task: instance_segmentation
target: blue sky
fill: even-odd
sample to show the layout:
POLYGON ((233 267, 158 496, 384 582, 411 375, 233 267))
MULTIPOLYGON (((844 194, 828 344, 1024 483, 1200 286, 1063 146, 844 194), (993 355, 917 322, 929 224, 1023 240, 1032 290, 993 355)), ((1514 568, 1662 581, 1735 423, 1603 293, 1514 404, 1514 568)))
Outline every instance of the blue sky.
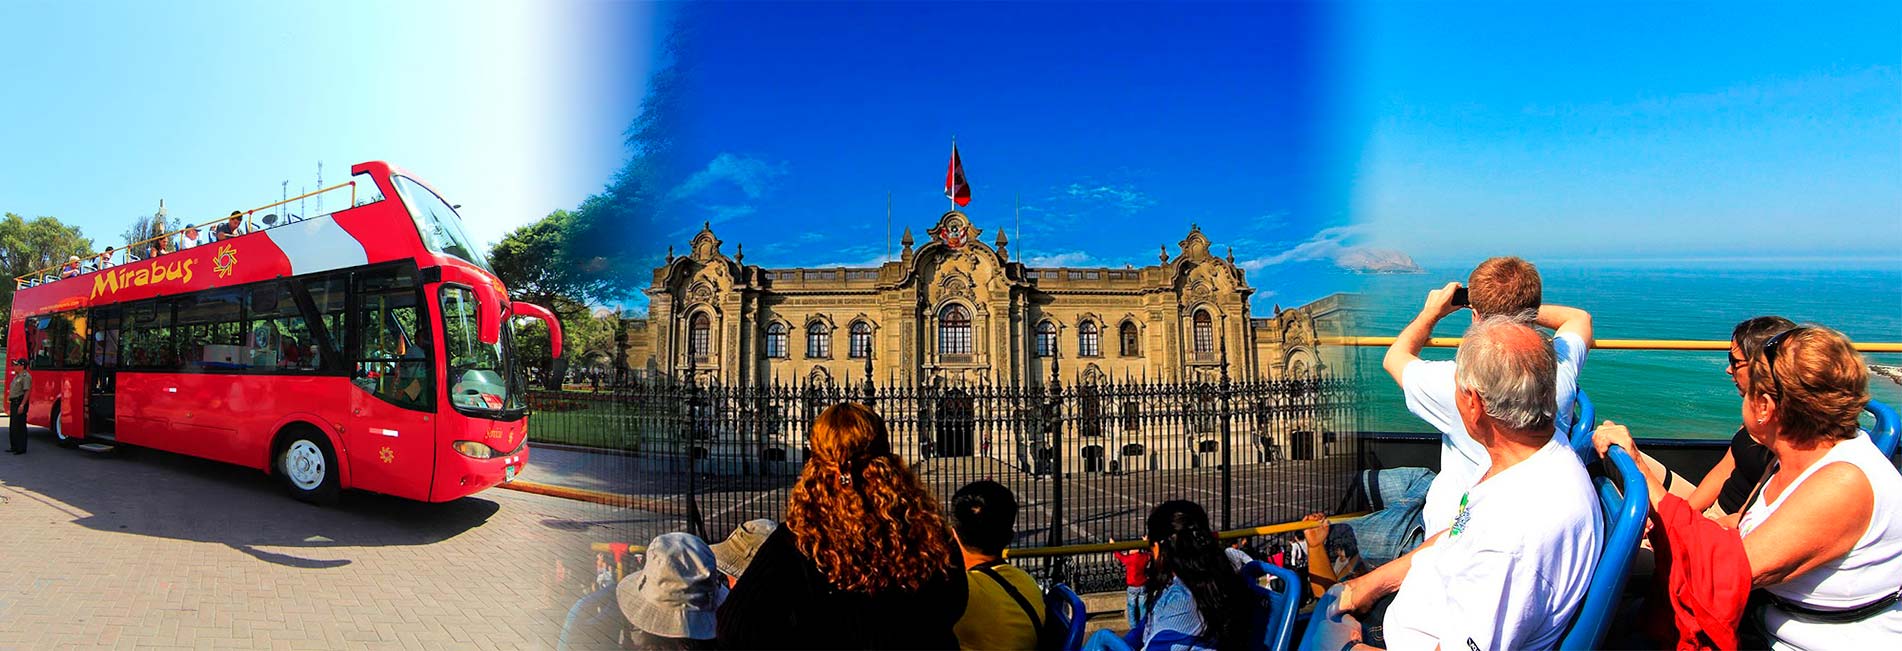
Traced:
POLYGON ((877 264, 887 252, 886 196, 891 196, 894 243, 907 225, 920 240, 948 206, 941 189, 953 135, 957 138, 974 196, 966 210, 989 243, 1004 228, 1027 263, 1116 267, 1155 264, 1161 244, 1173 255, 1192 224, 1199 224, 1219 255, 1231 244, 1257 290, 1257 313, 1353 288, 1353 278, 1338 271, 1332 257, 1348 240, 1347 187, 1358 130, 1337 101, 1329 16, 1311 6, 1267 5, 1178 7, 892 3, 863 6, 754 4, 707 7, 690 39, 693 125, 679 140, 686 161, 699 170, 678 192, 689 199, 662 238, 680 253, 703 221, 712 221, 730 256, 743 243, 749 263, 772 267, 877 264), (1021 238, 1012 209, 1017 195, 1023 205, 1021 238))
POLYGON ((637 111, 652 48, 648 6, 598 3, 408 2, 241 3, 196 1, 187 3, 0 3, 0 60, 7 61, 6 100, 0 102, 0 150, 8 158, 0 182, 0 211, 54 216, 80 227, 101 246, 115 243, 134 217, 151 214, 163 197, 171 215, 200 221, 278 200, 285 179, 294 196, 303 185, 315 189, 316 165, 322 160, 326 185, 345 179, 352 163, 381 158, 409 169, 458 204, 472 236, 486 243, 557 208, 571 208, 601 187, 626 156, 620 136, 637 111))
POLYGON ((1902 243, 1902 15, 1896 4, 1414 3, 1363 4, 1351 17, 1353 98, 1374 117, 1354 206, 1376 244, 1405 250, 1424 262, 1469 262, 1509 252, 1541 259, 1650 259, 1680 257, 1898 256, 1902 243))

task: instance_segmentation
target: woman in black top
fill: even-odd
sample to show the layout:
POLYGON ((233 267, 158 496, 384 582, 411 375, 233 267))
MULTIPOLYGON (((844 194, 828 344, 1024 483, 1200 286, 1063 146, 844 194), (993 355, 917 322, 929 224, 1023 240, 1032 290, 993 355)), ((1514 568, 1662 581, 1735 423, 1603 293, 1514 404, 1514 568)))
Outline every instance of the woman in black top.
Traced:
POLYGON ((968 595, 960 555, 937 502, 890 448, 888 433, 880 417, 862 404, 847 403, 828 408, 813 422, 808 459, 790 494, 785 522, 767 538, 718 612, 716 646, 728 649, 956 649, 959 645, 952 629, 963 613, 968 595))

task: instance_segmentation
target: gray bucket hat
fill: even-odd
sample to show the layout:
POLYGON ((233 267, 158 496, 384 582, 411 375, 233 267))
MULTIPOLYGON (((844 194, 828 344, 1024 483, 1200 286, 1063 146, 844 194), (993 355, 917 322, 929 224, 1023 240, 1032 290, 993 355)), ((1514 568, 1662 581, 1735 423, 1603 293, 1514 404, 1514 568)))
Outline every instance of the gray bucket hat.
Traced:
POLYGON ((644 568, 623 578, 616 590, 618 605, 629 622, 644 631, 657 636, 681 639, 711 640, 715 637, 715 612, 727 595, 725 581, 716 573, 714 554, 703 540, 687 533, 668 533, 657 537, 646 547, 644 568))
POLYGON ((737 578, 743 574, 765 541, 777 528, 778 524, 772 520, 761 518, 742 523, 736 530, 723 541, 711 547, 719 568, 725 574, 737 578))

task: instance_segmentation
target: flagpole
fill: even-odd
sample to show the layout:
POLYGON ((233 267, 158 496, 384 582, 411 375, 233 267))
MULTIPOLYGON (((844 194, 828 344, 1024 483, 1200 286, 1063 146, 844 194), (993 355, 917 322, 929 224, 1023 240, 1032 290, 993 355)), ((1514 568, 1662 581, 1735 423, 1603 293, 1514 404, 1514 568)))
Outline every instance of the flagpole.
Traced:
POLYGON ((1021 263, 1021 254, 1024 245, 1021 236, 1021 211, 1020 207, 1021 199, 1021 194, 1020 192, 1015 195, 1013 205, 1014 214, 1016 219, 1016 240, 1017 248, 1015 252, 1015 258, 1021 263))
MULTIPOLYGON (((955 177, 953 173, 950 185, 948 185, 949 192, 947 194, 948 210, 956 211, 955 198, 955 177)), ((957 162, 957 153, 955 135, 952 140, 953 150, 951 154, 952 166, 952 173, 956 172, 957 162)))
POLYGON ((888 190, 887 213, 887 261, 891 260, 892 251, 891 242, 892 220, 892 193, 888 190))

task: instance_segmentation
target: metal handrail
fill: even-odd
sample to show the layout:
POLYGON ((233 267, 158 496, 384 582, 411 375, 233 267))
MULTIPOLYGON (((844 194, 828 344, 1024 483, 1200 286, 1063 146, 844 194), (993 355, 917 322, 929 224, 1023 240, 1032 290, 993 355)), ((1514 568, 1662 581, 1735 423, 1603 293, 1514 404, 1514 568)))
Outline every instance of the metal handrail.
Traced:
MULTIPOLYGON (((356 207, 356 181, 352 180, 262 206, 243 211, 245 233, 255 232, 251 220, 252 215, 261 210, 265 210, 342 188, 347 187, 351 189, 350 207, 356 207)), ((162 240, 167 240, 181 233, 187 228, 205 228, 214 226, 230 219, 228 215, 202 224, 190 225, 143 240, 129 243, 119 250, 124 252, 127 258, 126 262, 112 264, 127 264, 141 259, 132 257, 132 252, 142 246, 162 240)), ((50 273, 54 275, 53 280, 61 279, 60 273, 67 262, 61 262, 48 267, 35 270, 14 278, 17 290, 26 286, 28 281, 50 273)), ((98 252, 92 252, 80 260, 82 265, 97 258, 98 252)), ((88 271, 82 266, 82 275, 103 270, 99 267, 88 271)))
MULTIPOLYGON (((1728 351, 1731 346, 1730 340, 1673 340, 1651 339, 1594 339, 1591 348, 1598 350, 1668 350, 1691 351, 1728 351)), ((1385 336, 1330 336, 1317 338, 1317 343, 1328 345, 1383 347, 1392 345, 1397 337, 1385 336)), ((1853 342, 1852 346, 1858 351, 1868 353, 1902 353, 1902 343, 1884 342, 1853 342)), ((1435 337, 1428 340, 1427 347, 1457 348, 1462 339, 1453 337, 1435 337)))

